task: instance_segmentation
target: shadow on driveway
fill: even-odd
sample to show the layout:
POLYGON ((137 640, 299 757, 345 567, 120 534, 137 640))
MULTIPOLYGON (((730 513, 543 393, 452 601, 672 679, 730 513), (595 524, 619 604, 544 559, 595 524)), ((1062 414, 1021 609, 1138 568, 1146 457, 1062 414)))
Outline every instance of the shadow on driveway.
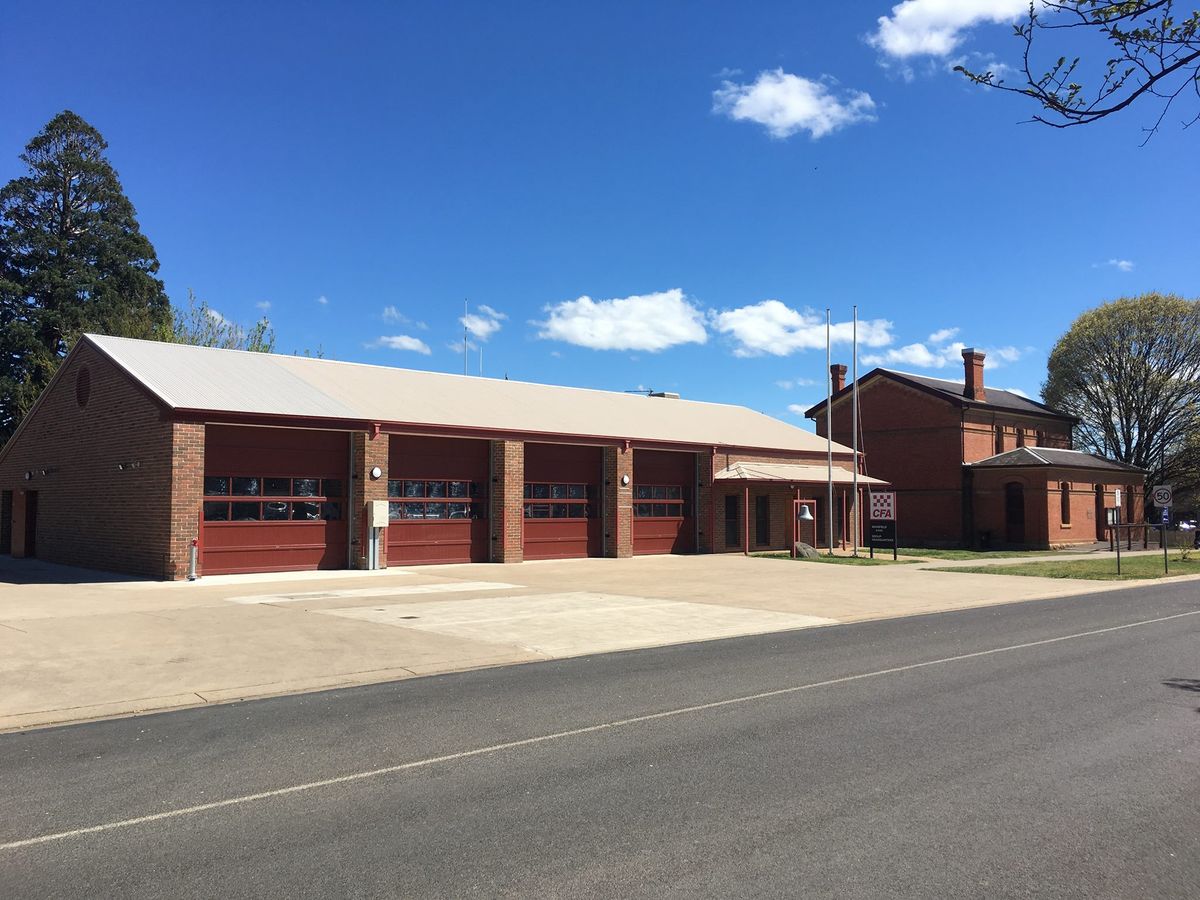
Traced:
POLYGON ((139 582, 147 582, 153 580, 144 577, 59 565, 36 559, 17 559, 10 556, 0 555, 0 585, 57 585, 139 582))

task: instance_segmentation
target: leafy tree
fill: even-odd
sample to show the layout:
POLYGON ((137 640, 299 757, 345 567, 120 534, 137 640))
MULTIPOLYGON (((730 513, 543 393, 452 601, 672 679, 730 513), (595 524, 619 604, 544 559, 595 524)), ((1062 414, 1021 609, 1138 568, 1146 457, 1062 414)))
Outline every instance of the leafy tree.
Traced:
POLYGON ((154 248, 138 226, 135 211, 105 153, 108 145, 98 131, 76 114, 66 110, 53 118, 29 143, 20 158, 28 171, 0 189, 0 442, 5 441, 56 370, 63 356, 82 332, 91 331, 134 337, 160 337, 171 324, 171 309, 161 281, 155 277, 159 265, 154 248))
MULTIPOLYGON (((1015 26, 1015 35, 1023 44, 1022 64, 1019 70, 1026 84, 1010 85, 992 71, 974 72, 960 65, 955 68, 973 82, 1028 97, 1041 106, 1041 112, 1033 116, 1034 121, 1061 128, 1091 123, 1120 112, 1144 98, 1156 98, 1159 105, 1157 120, 1147 130, 1147 140, 1156 131, 1176 100, 1185 95, 1190 101, 1200 96, 1200 9, 1189 10, 1172 0, 1033 0, 1026 18, 1015 26), (1103 62, 1086 63, 1083 58, 1064 51, 1063 44, 1071 42, 1072 34, 1085 44, 1098 38, 1109 43, 1103 62), (1051 41, 1050 64, 1036 63, 1034 58, 1043 41, 1051 41)), ((1184 116, 1185 127, 1200 119, 1200 109, 1194 108, 1184 116)))
POLYGON ((1046 403, 1081 419, 1076 432, 1076 446, 1149 470, 1148 485, 1173 482, 1182 490, 1200 486, 1200 300, 1188 300, 1177 296, 1152 293, 1106 303, 1081 315, 1051 351, 1043 394, 1046 403))
POLYGON ((248 329, 229 320, 208 305, 207 301, 197 301, 193 292, 189 289, 187 309, 173 309, 173 320, 170 338, 174 342, 202 346, 270 353, 274 351, 276 339, 275 333, 267 318, 263 317, 248 329))

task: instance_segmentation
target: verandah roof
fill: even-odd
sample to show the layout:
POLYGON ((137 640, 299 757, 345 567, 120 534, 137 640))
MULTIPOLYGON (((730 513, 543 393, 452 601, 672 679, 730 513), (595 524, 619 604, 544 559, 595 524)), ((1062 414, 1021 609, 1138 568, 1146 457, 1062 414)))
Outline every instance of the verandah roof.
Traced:
MULTIPOLYGON (((776 463, 737 463, 718 472, 714 477, 714 481, 744 481, 767 482, 809 483, 828 484, 828 469, 824 466, 776 463)), ((834 466, 832 470, 834 484, 853 484, 854 472, 834 466)), ((881 479, 863 474, 858 474, 859 485, 885 485, 889 483, 881 479)))

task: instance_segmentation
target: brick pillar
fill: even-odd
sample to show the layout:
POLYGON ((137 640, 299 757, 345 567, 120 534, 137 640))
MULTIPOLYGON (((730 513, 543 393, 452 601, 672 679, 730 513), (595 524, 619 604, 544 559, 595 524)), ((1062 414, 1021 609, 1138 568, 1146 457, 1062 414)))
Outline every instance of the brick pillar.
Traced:
POLYGON ((713 517, 712 462, 712 453, 700 452, 696 454, 696 488, 694 514, 697 518, 697 532, 698 538, 697 553, 714 553, 715 521, 713 517))
POLYGON ((499 441, 491 441, 491 466, 492 474, 489 503, 491 550, 491 562, 516 563, 523 561, 524 469, 524 443, 520 441, 499 441))
POLYGON ((186 423, 176 422, 171 425, 170 521, 167 553, 162 576, 170 580, 185 579, 190 570, 192 542, 199 539, 203 483, 205 444, 205 427, 203 423, 186 423))
POLYGON ((604 536, 604 556, 611 558, 628 558, 633 555, 632 536, 633 450, 615 446, 605 446, 604 451, 604 503, 603 514, 604 536), (628 484, 621 483, 624 477, 628 478, 628 484))
MULTIPOLYGON (((351 544, 349 553, 351 569, 366 569, 369 564, 367 505, 376 500, 387 501, 387 490, 389 447, 389 434, 381 433, 373 437, 364 432, 353 432, 351 436, 352 478, 350 489, 349 506, 351 544), (379 467, 383 474, 377 479, 371 478, 370 472, 373 467, 379 467)), ((387 568, 386 535, 380 546, 380 567, 387 568)))

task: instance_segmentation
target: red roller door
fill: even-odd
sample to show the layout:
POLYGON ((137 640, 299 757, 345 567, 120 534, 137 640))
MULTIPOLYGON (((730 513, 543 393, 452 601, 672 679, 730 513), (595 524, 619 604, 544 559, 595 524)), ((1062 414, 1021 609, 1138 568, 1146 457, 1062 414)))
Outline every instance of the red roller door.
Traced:
POLYGON ((525 450, 524 538, 523 542, 525 560, 602 556, 602 525, 599 488, 602 474, 603 460, 601 448, 564 445, 526 443, 525 450))
POLYGON ((389 521, 387 544, 389 566, 414 564, 484 562, 489 560, 489 539, 487 500, 489 465, 489 442, 477 440, 391 435, 389 446, 389 521))
POLYGON ((633 554, 639 555, 695 552, 695 523, 692 506, 695 471, 695 455, 688 453, 647 450, 634 450, 633 536, 633 554))
POLYGON ((347 433, 212 425, 206 427, 200 556, 202 574, 217 574, 347 568, 346 477, 350 459, 347 433))

